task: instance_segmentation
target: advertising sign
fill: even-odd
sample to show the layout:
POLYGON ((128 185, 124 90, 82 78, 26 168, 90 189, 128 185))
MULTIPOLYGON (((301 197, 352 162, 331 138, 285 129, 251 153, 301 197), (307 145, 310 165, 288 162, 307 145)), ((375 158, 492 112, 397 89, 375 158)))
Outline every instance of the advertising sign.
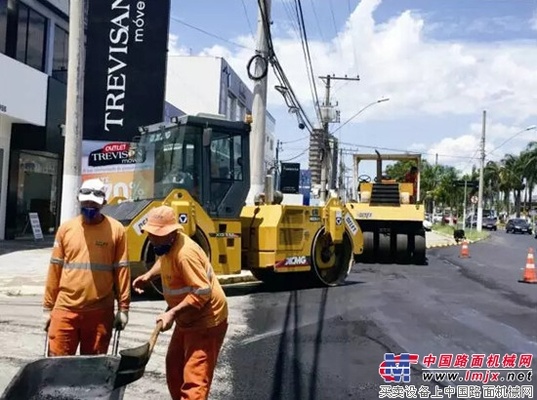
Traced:
POLYGON ((164 109, 168 35, 170 12, 170 0, 96 0, 88 2, 87 39, 84 85, 84 136, 85 140, 129 142, 137 135, 138 127, 161 122, 164 109))
POLYGON ((301 169, 300 172, 300 183, 299 190, 300 192, 303 196, 304 201, 303 202, 304 205, 309 205, 310 203, 311 189, 311 170, 305 170, 301 169))
POLYGON ((280 189, 282 193, 296 194, 299 193, 300 173, 300 163, 281 163, 280 189))
POLYGON ((137 143, 121 142, 89 141, 84 140, 82 150, 82 179, 99 178, 107 185, 107 200, 113 197, 120 196, 129 199, 141 199, 153 197, 153 165, 152 152, 145 152, 137 151, 137 143))

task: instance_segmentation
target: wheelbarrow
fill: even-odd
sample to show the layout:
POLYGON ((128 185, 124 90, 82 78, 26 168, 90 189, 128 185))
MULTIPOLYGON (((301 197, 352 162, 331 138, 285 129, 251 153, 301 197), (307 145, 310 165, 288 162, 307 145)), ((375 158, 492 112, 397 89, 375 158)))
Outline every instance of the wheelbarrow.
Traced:
POLYGON ((126 385, 140 379, 143 375, 162 325, 158 323, 148 343, 135 348, 122 350, 118 357, 119 330, 114 332, 112 355, 47 357, 48 353, 48 333, 45 342, 45 357, 32 362, 22 367, 15 376, 5 390, 0 400, 122 400, 126 385))

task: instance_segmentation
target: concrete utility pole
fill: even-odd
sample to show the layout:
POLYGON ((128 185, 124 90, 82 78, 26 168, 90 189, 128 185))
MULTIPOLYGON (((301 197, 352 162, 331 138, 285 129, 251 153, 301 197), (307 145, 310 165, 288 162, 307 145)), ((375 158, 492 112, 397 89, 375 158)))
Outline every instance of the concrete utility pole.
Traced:
POLYGON ((328 183, 328 172, 331 167, 331 152, 329 140, 329 124, 331 121, 330 113, 329 112, 332 107, 330 101, 331 80, 358 81, 360 80, 359 76, 355 77, 339 77, 327 75, 318 77, 325 82, 325 102, 324 106, 325 110, 324 116, 322 112, 321 114, 323 125, 321 144, 321 181, 320 200, 322 205, 327 201, 328 183))
POLYGON ((339 194, 341 198, 345 201, 346 201, 346 182, 344 174, 345 170, 345 167, 343 157, 343 150, 341 147, 339 150, 339 177, 338 182, 339 194))
POLYGON ((83 91, 85 48, 84 32, 85 20, 85 0, 70 1, 69 19, 68 72, 65 127, 64 160, 62 186, 61 213, 61 224, 79 214, 77 197, 81 178, 81 159, 83 116, 83 91))
MULTIPOLYGON (((264 170, 266 132, 266 113, 267 93, 268 71, 263 78, 254 81, 252 113, 252 129, 250 139, 250 159, 251 187, 245 203, 252 206, 256 195, 264 192, 265 181, 264 170)), ((261 56, 256 59, 255 70, 255 75, 260 77, 263 73, 265 68, 269 68, 269 48, 268 43, 271 8, 271 0, 261 0, 258 15, 258 22, 256 54, 261 56)))
POLYGON ((275 190, 281 190, 279 189, 280 183, 280 169, 279 171, 280 165, 279 154, 282 149, 282 147, 281 149, 282 144, 280 140, 277 140, 276 144, 275 163, 275 190))
POLYGON ((482 232, 483 208, 483 195, 484 177, 485 155, 485 145, 486 123, 486 112, 484 109, 483 114, 482 126, 481 149, 481 160, 479 180, 478 201, 477 224, 476 228, 478 232, 482 232))

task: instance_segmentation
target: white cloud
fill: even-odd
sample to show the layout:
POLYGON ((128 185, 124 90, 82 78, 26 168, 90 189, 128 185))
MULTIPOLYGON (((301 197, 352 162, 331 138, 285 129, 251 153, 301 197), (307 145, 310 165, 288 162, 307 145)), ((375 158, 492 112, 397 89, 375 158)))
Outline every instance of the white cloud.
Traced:
POLYGON ((537 31, 537 10, 536 10, 533 15, 532 19, 530 21, 530 25, 533 30, 537 31))
MULTIPOLYGON (((479 165, 481 153, 480 150, 481 146, 482 124, 475 123, 470 125, 468 132, 458 136, 445 138, 429 147, 425 158, 430 162, 434 162, 438 153, 438 163, 452 165, 464 172, 470 172, 473 165, 479 165)), ((485 128, 485 149, 486 161, 492 160, 497 161, 503 158, 506 153, 517 154, 529 141, 537 140, 537 135, 535 130, 525 130, 529 127, 524 127, 508 126, 502 123, 487 121, 485 128)))
MULTIPOLYGON (((395 119, 411 116, 479 115, 484 108, 496 120, 507 119, 518 125, 537 114, 537 75, 534 70, 537 63, 537 49, 534 42, 519 41, 490 43, 435 41, 425 36, 431 23, 415 12, 406 11, 382 24, 376 23, 372 15, 382 0, 362 0, 336 38, 328 42, 310 41, 310 50, 316 76, 330 74, 355 76, 359 74, 362 81, 345 84, 335 92, 334 100, 338 100, 343 121, 365 105, 382 97, 390 97, 390 101, 370 108, 355 121, 360 122, 372 119, 395 119)), ((313 119, 311 94, 300 41, 289 33, 285 37, 274 34, 273 41, 278 58, 302 104, 308 108, 313 119)), ((479 141, 475 134, 481 131, 472 125, 469 132, 453 138, 446 138, 429 148, 429 153, 451 153, 472 156, 479 141)), ((247 49, 232 50, 220 45, 203 50, 203 54, 224 57, 247 83, 246 63, 254 53, 247 49)), ((272 88, 278 83, 271 72, 269 79, 268 107, 284 104, 281 95, 272 88)), ((515 129, 506 124, 496 131, 493 124, 490 129, 491 140, 515 129)), ((248 47, 253 45, 251 35, 232 39, 248 47)), ((319 98, 324 98, 324 85, 318 80, 319 98)), ((532 21, 537 29, 537 17, 532 21)))

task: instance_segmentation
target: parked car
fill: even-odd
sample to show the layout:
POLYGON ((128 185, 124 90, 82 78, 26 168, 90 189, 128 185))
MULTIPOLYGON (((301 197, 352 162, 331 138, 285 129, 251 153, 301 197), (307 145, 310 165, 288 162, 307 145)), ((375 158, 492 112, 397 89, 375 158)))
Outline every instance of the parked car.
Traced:
POLYGON ((423 226, 425 231, 431 231, 432 229, 433 224, 432 223, 430 220, 424 219, 423 222, 423 226))
POLYGON ((482 228, 485 229, 496 231, 497 229, 497 219, 495 218, 484 218, 482 224, 482 228))
POLYGON ((509 219, 506 225, 506 233, 519 233, 517 232, 532 234, 532 228, 530 224, 524 219, 520 218, 515 218, 513 219, 509 219))

